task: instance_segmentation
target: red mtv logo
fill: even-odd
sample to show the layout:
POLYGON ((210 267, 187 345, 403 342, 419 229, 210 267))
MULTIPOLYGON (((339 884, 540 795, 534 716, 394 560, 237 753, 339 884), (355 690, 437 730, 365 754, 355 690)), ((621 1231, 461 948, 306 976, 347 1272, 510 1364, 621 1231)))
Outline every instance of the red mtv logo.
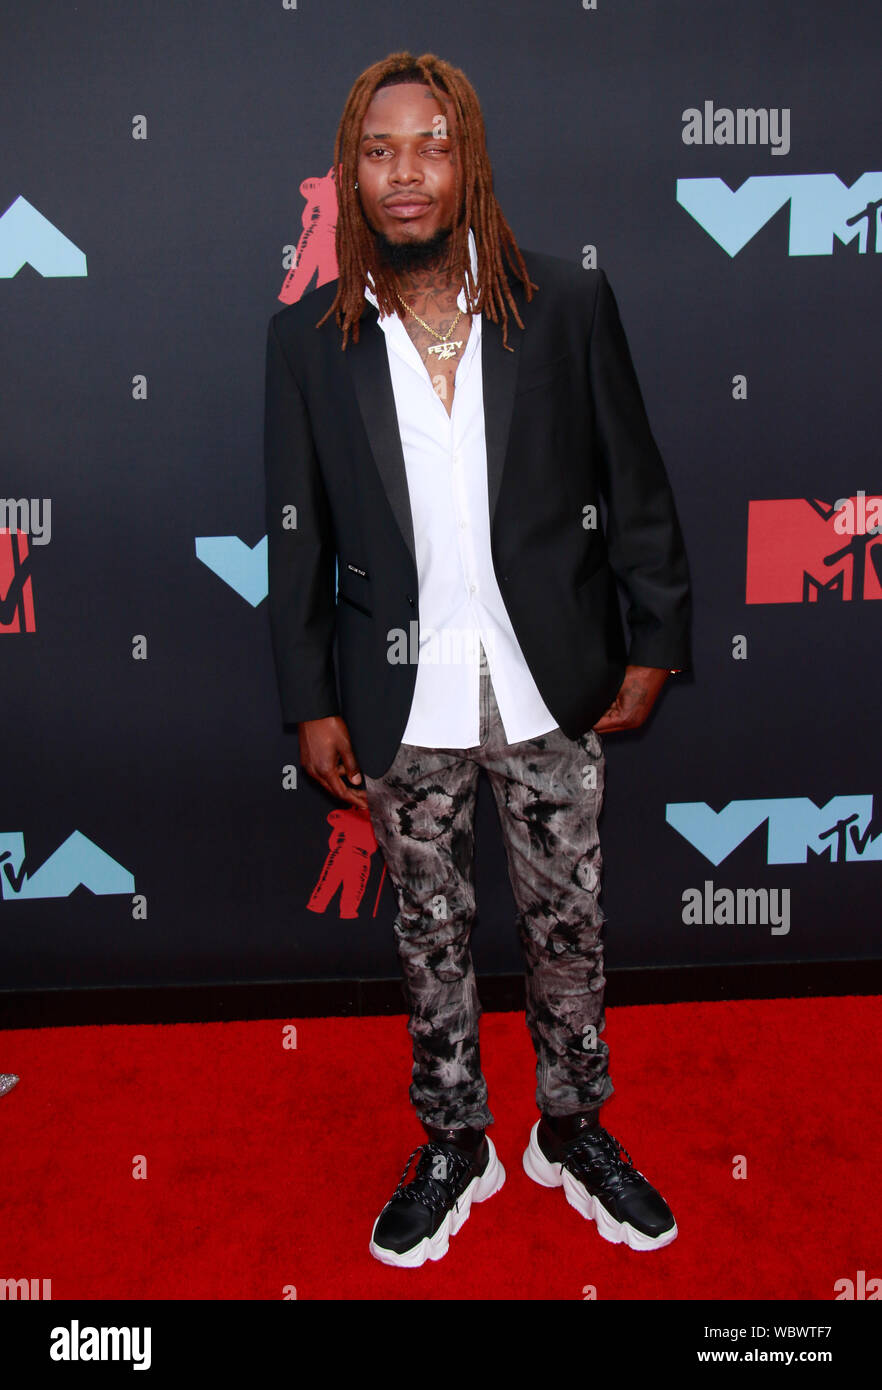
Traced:
POLYGON ((27 533, 2 527, 0 531, 0 633, 35 632, 35 624, 32 585, 30 573, 30 551, 27 533))
POLYGON ((882 599, 882 534, 877 528, 882 518, 882 498, 859 493, 835 506, 816 499, 803 498, 749 501, 747 549, 746 598, 748 604, 817 602, 821 599, 839 601, 882 599))

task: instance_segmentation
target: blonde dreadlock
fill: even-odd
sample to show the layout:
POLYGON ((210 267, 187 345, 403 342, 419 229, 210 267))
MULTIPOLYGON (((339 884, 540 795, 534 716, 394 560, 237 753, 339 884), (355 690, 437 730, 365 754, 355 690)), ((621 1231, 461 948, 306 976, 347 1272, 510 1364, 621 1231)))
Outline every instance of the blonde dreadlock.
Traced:
POLYGON ((347 99, 335 141, 334 174, 337 181, 338 216, 335 239, 339 278, 335 300, 315 326, 319 327, 333 312, 343 332, 342 347, 345 351, 350 330, 354 343, 359 341, 359 320, 364 304, 364 288, 368 271, 382 316, 396 312, 395 279, 378 260, 373 239, 354 188, 362 123, 377 89, 407 80, 427 84, 444 108, 446 97, 452 102, 456 117, 455 204, 460 209, 464 198, 464 215, 454 227, 450 245, 451 270, 462 279, 468 314, 483 313, 496 324, 502 319, 503 344, 507 349, 508 304, 519 327, 523 328, 505 273, 502 256, 503 249, 511 269, 523 283, 528 302, 538 287, 530 279, 519 248, 492 190, 492 171, 486 147, 485 127, 477 95, 464 73, 430 53, 417 57, 402 50, 367 68, 357 79, 347 99), (473 228, 481 280, 478 286, 473 279, 468 248, 468 228, 473 228))

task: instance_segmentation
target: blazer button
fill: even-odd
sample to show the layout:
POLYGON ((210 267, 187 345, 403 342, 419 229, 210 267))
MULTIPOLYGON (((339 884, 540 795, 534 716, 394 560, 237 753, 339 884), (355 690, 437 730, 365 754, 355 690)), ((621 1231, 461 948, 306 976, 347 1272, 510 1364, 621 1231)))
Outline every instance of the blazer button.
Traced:
POLYGON ((415 602, 414 598, 409 594, 405 596, 407 597, 408 602, 410 606, 414 606, 415 602))

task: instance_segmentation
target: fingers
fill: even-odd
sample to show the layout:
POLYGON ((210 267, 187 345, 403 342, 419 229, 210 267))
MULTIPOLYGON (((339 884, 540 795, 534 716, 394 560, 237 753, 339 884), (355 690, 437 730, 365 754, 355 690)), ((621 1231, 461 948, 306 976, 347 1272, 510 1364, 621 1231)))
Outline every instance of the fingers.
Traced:
POLYGON ((616 731, 628 727, 625 715, 617 698, 592 728, 599 734, 616 731))
POLYGON ((367 796, 364 790, 348 786, 341 778, 342 767, 333 768, 323 771, 312 765, 304 763, 303 768, 312 778, 318 782, 335 798, 346 802, 361 809, 368 809, 367 796))
POLYGON ((334 749, 331 756, 302 763, 308 774, 312 776, 336 798, 359 807, 367 808, 367 798, 365 790, 356 786, 350 786, 343 778, 345 774, 349 782, 359 782, 363 779, 350 750, 348 768, 341 751, 334 749))
POLYGON ((345 784, 338 775, 339 784, 344 788, 347 799, 353 804, 367 808, 367 796, 363 786, 363 778, 350 745, 346 744, 341 752, 342 767, 347 780, 345 784), (354 787, 347 784, 355 784, 354 787))
POLYGON ((367 809, 367 796, 365 791, 350 787, 342 779, 339 772, 335 772, 325 780, 323 784, 334 796, 362 809, 367 809))
POLYGON ((631 730, 641 727, 647 718, 647 711, 638 706, 623 708, 616 702, 597 722, 593 727, 595 732, 599 734, 631 730))
POLYGON ((312 729, 304 731, 301 743, 301 767, 336 799, 363 810, 368 810, 367 793, 359 784, 363 781, 345 726, 337 719, 317 723, 312 729))

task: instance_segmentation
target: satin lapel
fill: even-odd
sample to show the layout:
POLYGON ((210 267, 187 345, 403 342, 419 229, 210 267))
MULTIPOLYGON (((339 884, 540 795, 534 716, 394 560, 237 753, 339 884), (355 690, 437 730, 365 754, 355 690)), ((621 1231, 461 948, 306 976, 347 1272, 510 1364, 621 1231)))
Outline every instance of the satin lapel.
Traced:
POLYGON ((391 377, 389 369, 385 335, 379 326, 377 309, 366 301, 359 325, 359 342, 350 340, 343 356, 348 363, 372 454, 397 522, 411 555, 416 571, 416 556, 410 500, 391 377))
MULTIPOLYGON (((514 320, 509 306, 508 311, 508 348, 503 346, 502 327, 483 316, 481 345, 483 394, 488 479, 488 500, 491 528, 497 504, 507 452, 523 332, 514 320)), ((526 324, 523 289, 520 281, 513 278, 509 282, 519 315, 526 324)))

